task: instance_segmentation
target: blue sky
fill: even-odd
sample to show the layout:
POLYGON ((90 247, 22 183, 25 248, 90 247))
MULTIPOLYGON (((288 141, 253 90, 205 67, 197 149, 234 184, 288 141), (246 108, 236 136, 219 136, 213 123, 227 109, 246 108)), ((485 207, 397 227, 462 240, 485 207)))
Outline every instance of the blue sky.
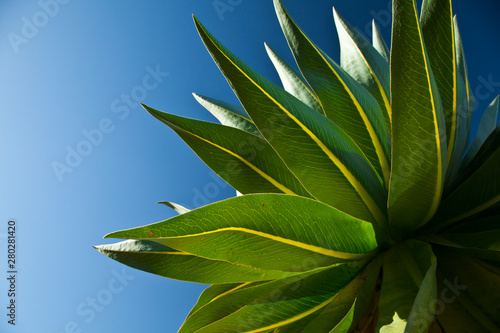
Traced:
MULTIPOLYGON (((165 199, 191 208, 233 196, 234 191, 218 179, 172 131, 145 112, 136 102, 141 102, 164 111, 205 120, 215 120, 191 97, 193 92, 234 103, 238 102, 198 37, 191 15, 195 14, 214 35, 236 54, 268 78, 279 82, 263 46, 264 41, 288 60, 292 60, 273 10, 272 1, 228 0, 140 1, 55 0, 0 1, 0 88, 2 99, 0 114, 0 243, 0 270, 7 276, 6 223, 13 218, 17 223, 17 326, 7 325, 7 280, 0 279, 0 332, 175 332, 205 286, 171 280, 134 270, 111 260, 94 250, 91 246, 108 242, 101 237, 112 231, 153 223, 173 216, 175 212, 155 203, 165 199)), ((454 1, 464 42, 471 84, 476 94, 478 116, 500 91, 499 5, 496 0, 454 1)), ((367 34, 366 26, 375 17, 388 43, 390 39, 389 0, 317 0, 312 4, 297 0, 282 0, 292 15, 314 41, 337 61, 339 53, 331 9, 332 5, 355 26, 367 34)))

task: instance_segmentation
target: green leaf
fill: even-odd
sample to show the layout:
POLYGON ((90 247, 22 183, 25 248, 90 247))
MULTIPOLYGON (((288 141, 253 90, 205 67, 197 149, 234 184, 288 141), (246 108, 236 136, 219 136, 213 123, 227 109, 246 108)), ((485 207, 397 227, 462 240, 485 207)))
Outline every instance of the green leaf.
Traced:
MULTIPOLYGON (((456 284, 460 286, 457 276, 446 278, 441 271, 438 264, 438 294, 440 295, 437 306, 436 315, 436 320, 442 329, 442 332, 463 332, 465 327, 469 332, 480 333, 491 333, 466 309, 462 306, 457 298, 457 293, 459 298, 463 295, 462 288, 458 289, 452 285, 456 284)), ((438 255, 440 261, 442 257, 438 255)))
POLYGON ((248 282, 246 283, 242 283, 220 284, 212 285, 206 288, 200 295, 197 302, 188 315, 186 320, 195 312, 200 308, 204 306, 214 300, 226 294, 246 286, 248 286, 254 283, 258 284, 261 282, 248 282))
POLYGON ((291 18, 279 0, 274 0, 275 7, 281 26, 300 69, 306 79, 320 100, 326 116, 343 129, 361 149, 381 177, 387 182, 389 174, 389 130, 386 126, 383 113, 375 99, 354 79, 309 40, 291 18))
POLYGON ((385 223, 385 199, 387 194, 375 172, 361 151, 346 133, 332 122, 253 70, 226 49, 195 19, 198 30, 205 44, 250 116, 260 131, 311 195, 320 200, 356 217, 381 224, 385 223))
POLYGON ((475 107, 475 101, 468 77, 468 71, 461 37, 458 26, 458 21, 455 15, 454 18, 454 30, 456 53, 457 59, 456 61, 457 69, 460 75, 463 80, 465 85, 465 89, 467 97, 467 113, 464 117, 463 122, 466 126, 467 139, 466 141, 468 146, 470 141, 470 137, 472 121, 475 107))
POLYGON ((463 233, 456 234, 450 233, 446 233, 434 236, 430 236, 426 239, 432 243, 446 246, 454 249, 455 252, 467 255, 473 257, 490 261, 500 263, 500 230, 498 224, 498 216, 496 222, 496 229, 486 231, 463 234, 463 233))
POLYGON ((376 284, 379 276, 383 257, 379 256, 367 265, 364 271, 349 283, 335 298, 332 302, 321 311, 318 315, 313 318, 303 332, 345 332, 356 327, 367 313, 370 307, 375 305, 374 298, 376 284))
POLYGON ((191 211, 181 205, 171 202, 166 201, 162 201, 157 203, 165 205, 175 210, 178 214, 183 214, 189 211, 191 211))
MULTIPOLYGON (((297 276, 294 280, 277 281, 257 286, 254 290, 245 289, 240 294, 246 294, 253 293, 253 301, 248 301, 230 314, 225 313, 224 317, 196 331, 200 333, 205 332, 262 332, 296 322, 308 315, 320 310, 329 304, 335 297, 354 277, 363 265, 357 264, 355 266, 347 265, 337 266, 305 277, 299 280, 301 276, 297 276)), ((234 299, 238 296, 238 303, 243 296, 236 293, 229 295, 234 299)), ((235 307, 230 301, 226 299, 225 306, 235 307)), ((212 305, 212 309, 202 309, 206 311, 214 312, 215 310, 212 305)))
POLYGON ((205 258, 226 261, 265 270, 306 271, 316 267, 327 266, 337 262, 366 259, 372 257, 377 248, 374 230, 372 224, 356 219, 329 206, 313 200, 295 196, 272 194, 257 194, 237 197, 199 208, 159 223, 109 234, 105 238, 118 238, 151 239, 181 251, 191 253, 205 258))
POLYGON ((438 93, 423 40, 414 0, 394 0, 393 38, 391 54, 392 136, 392 164, 388 206, 389 223, 394 230, 412 230, 424 225, 433 215, 438 208, 441 197, 446 167, 446 151, 444 119, 438 93))
POLYGON ((461 233, 456 234, 450 233, 446 233, 438 236, 465 247, 489 250, 496 251, 500 251, 500 224, 497 220, 497 229, 480 232, 469 233, 465 234, 461 233))
POLYGON ((475 215, 468 219, 446 229, 443 233, 466 233, 464 234, 471 233, 480 232, 499 229, 500 209, 500 203, 497 203, 489 208, 475 215))
POLYGON ((265 45, 266 51, 276 69, 285 90, 306 104, 313 109, 323 114, 325 114, 320 104, 318 99, 307 84, 302 80, 302 74, 293 68, 266 44, 265 45))
POLYGON ((367 265, 365 269, 345 287, 343 288, 329 304, 322 309, 279 329, 279 333, 312 332, 347 332, 351 328, 356 327, 356 331, 366 329, 365 325, 371 323, 360 323, 361 319, 365 320, 367 312, 370 311, 375 315, 375 288, 379 275, 381 266, 381 255, 367 265), (370 306, 374 307, 369 310, 370 306))
POLYGON ((346 300, 341 294, 346 294, 346 289, 349 290, 351 285, 358 287, 363 282, 358 279, 354 279, 340 292, 337 295, 328 305, 321 309, 312 313, 301 319, 285 326, 279 328, 279 333, 312 332, 329 332, 340 325, 347 331, 353 319, 355 302, 355 297, 348 297, 353 299, 346 300))
POLYGON ((442 229, 459 221, 469 217, 484 210, 500 201, 500 166, 500 146, 497 146, 494 152, 485 161, 482 165, 455 190, 443 200, 438 211, 433 219, 431 227, 432 232, 442 229))
POLYGON ((387 62, 389 62, 390 58, 390 52, 388 47, 375 21, 376 20, 372 20, 372 43, 374 47, 387 62))
POLYGON ((334 8, 333 10, 335 22, 340 42, 341 54, 341 67, 357 81, 370 92, 370 93, 377 101, 382 111, 385 121, 385 126, 388 130, 391 125, 390 84, 390 79, 389 64, 371 44, 368 40, 340 15, 334 8))
POLYGON ((279 333, 308 332, 346 332, 352 326, 355 319, 356 295, 366 282, 365 280, 359 278, 355 278, 345 287, 340 291, 330 303, 323 308, 310 314, 305 317, 279 329, 279 333))
POLYGON ((166 113, 144 106, 147 111, 174 130, 198 155, 210 168, 239 192, 244 194, 251 193, 282 193, 302 195, 307 197, 311 196, 289 170, 267 141, 262 138, 241 130, 223 125, 186 118, 166 113))
POLYGON ((449 194, 452 193, 460 186, 486 162, 500 147, 500 126, 497 127, 484 142, 479 150, 475 155, 471 161, 466 165, 462 165, 454 182, 450 188, 448 188, 442 199, 446 199, 449 194))
POLYGON ((497 96, 490 104, 483 114, 480 122, 476 137, 473 141, 464 157, 463 164, 466 165, 470 162, 477 153, 483 144, 495 129, 497 125, 497 119, 499 104, 499 96, 497 96))
POLYGON ((247 267, 224 261, 211 260, 191 254, 173 249, 154 241, 144 240, 129 240, 118 243, 98 246, 94 247, 99 251, 112 259, 131 267, 154 274, 173 279, 207 284, 234 283, 271 280, 294 275, 294 273, 275 270, 263 270, 247 267))
POLYGON ((347 313, 342 319, 329 333, 339 333, 348 332, 349 328, 351 327, 354 320, 354 311, 356 306, 356 302, 355 300, 351 307, 347 313))
POLYGON ((207 97, 192 93, 197 101, 209 111, 212 115, 218 119, 221 124, 239 129, 261 137, 261 134, 248 116, 243 108, 235 106, 225 102, 207 97))
POLYGON ((465 61, 464 52, 461 37, 458 28, 456 17, 454 17, 453 22, 455 45, 456 66, 457 76, 456 82, 457 86, 456 113, 455 140, 449 163, 445 182, 447 191, 453 184, 460 169, 464 167, 463 158, 470 143, 470 135, 475 102, 468 79, 467 67, 465 61))
POLYGON ((284 278, 260 283, 244 284, 222 293, 216 297, 198 307, 194 312, 192 310, 178 333, 190 332, 194 332, 238 311, 245 306, 249 304, 253 304, 268 300, 269 301, 278 301, 282 296, 284 291, 291 288, 298 289, 304 280, 311 276, 330 268, 320 268, 315 270, 300 274, 292 278, 284 278))
POLYGON ((405 332, 416 332, 415 327, 420 327, 424 333, 429 328, 434 316, 436 295, 436 258, 429 244, 413 240, 395 245, 390 251, 386 253, 384 259, 382 285, 379 302, 379 329, 392 324, 396 312, 399 318, 407 322, 405 332))
POLYGON ((432 263, 425 275, 413 304, 406 327, 405 332, 415 332, 428 330, 432 323, 436 309, 435 308, 437 296, 436 267, 436 259, 434 255, 432 255, 432 263))
POLYGON ((469 115, 468 111, 469 105, 467 89, 464 81, 460 73, 458 73, 457 84, 457 98, 455 136, 453 151, 451 155, 451 160, 449 161, 448 168, 445 180, 445 194, 453 184, 463 163, 463 157, 469 145, 469 115))
POLYGON ((441 248, 437 248, 436 253, 439 258, 439 269, 440 277, 443 281, 443 288, 440 293, 442 300, 441 312, 445 312, 437 318, 441 322, 441 316, 445 318, 453 315, 454 321, 461 324, 462 330, 465 324, 460 321, 466 321, 471 324, 467 328, 474 332, 500 332, 500 309, 498 302, 500 295, 498 288, 500 284, 500 274, 499 269, 480 260, 461 255, 441 248), (464 318, 455 316, 461 312, 466 313, 464 318), (451 313, 447 313, 448 307, 455 311, 451 313), (456 308, 463 309, 462 311, 456 311, 456 308), (452 307, 453 303, 460 306, 452 307))
POLYGON ((447 141, 447 162, 450 163, 456 140, 458 120, 457 107, 457 100, 458 98, 456 52, 455 48, 454 27, 451 0, 426 0, 422 2, 421 19, 422 32, 430 64, 438 88, 443 110, 446 127, 447 141))
POLYGON ((456 252, 461 253, 475 257, 500 263, 500 205, 496 204, 488 209, 481 212, 464 221, 462 221, 446 229, 443 233, 436 235, 426 237, 427 241, 437 244, 453 247, 456 252))

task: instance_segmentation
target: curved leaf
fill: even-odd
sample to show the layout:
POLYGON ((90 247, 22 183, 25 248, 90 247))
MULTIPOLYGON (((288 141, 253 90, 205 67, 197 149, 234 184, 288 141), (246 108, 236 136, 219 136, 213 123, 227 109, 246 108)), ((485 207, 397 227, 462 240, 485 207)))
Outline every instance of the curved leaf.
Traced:
POLYGON ((405 332, 416 332, 415 327, 421 327, 422 333, 428 330, 434 316, 436 296, 436 258, 429 244, 419 241, 407 241, 394 246, 384 257, 382 285, 379 303, 379 329, 391 325, 394 321, 395 312, 406 324, 405 332))
POLYGON ((208 284, 235 283, 271 280, 299 274, 297 273, 285 272, 277 270, 262 270, 244 266, 224 261, 211 260, 195 255, 175 250, 159 243, 147 240, 129 240, 121 242, 107 245, 95 246, 98 251, 115 260, 128 266, 144 271, 173 279, 208 284))
POLYGON ((497 120, 499 104, 499 96, 497 96, 490 104, 483 114, 480 121, 478 130, 476 136, 471 144, 464 157, 463 164, 466 166, 473 158, 477 153, 483 144, 495 129, 497 126, 497 120))
MULTIPOLYGON (((298 321, 308 315, 324 308, 352 279, 363 265, 357 264, 356 266, 344 265, 334 267, 304 277, 298 276, 293 279, 279 280, 266 284, 262 284, 251 290, 247 288, 239 293, 240 294, 248 294, 252 292, 249 296, 253 296, 253 301, 247 302, 231 312, 220 309, 225 313, 220 319, 200 328, 195 332, 265 332, 298 321)), ((215 312, 215 301, 210 308, 200 310, 200 316, 204 312, 215 312)), ((238 296, 238 303, 243 296, 236 293, 229 295, 234 299, 238 296)), ((226 298, 225 305, 229 303, 231 307, 236 308, 226 298)))
POLYGON ((265 43, 266 50, 277 71, 284 88, 288 92, 306 104, 313 109, 323 114, 325 114, 317 98, 306 83, 301 79, 302 75, 294 69, 265 43))
POLYGON ((313 275, 324 271, 329 268, 321 268, 304 273, 291 278, 287 277, 277 280, 240 285, 224 292, 201 305, 187 317, 178 333, 191 333, 203 328, 238 311, 245 306, 249 304, 253 304, 265 301, 277 301, 286 290, 292 288, 296 289, 301 286, 302 281, 313 275))
POLYGON ((361 331, 366 330, 368 325, 372 324, 372 322, 365 322, 367 315, 374 314, 371 318, 376 320, 376 315, 374 312, 377 305, 377 301, 375 288, 378 280, 383 257, 379 256, 367 265, 364 271, 351 281, 336 297, 306 328, 303 332, 322 332, 339 333, 349 331, 353 329, 361 331), (335 326, 331 325, 333 322, 335 326))
POLYGON ((500 146, 497 146, 495 152, 468 178, 453 192, 444 199, 436 215, 433 220, 434 222, 431 227, 433 231, 441 229, 484 210, 500 201, 500 146))
POLYGON ((309 40, 291 18, 279 0, 274 0, 275 9, 282 28, 299 67, 304 76, 318 97, 327 117, 344 130, 361 149, 381 177, 387 182, 389 174, 389 147, 388 132, 382 111, 377 102, 362 86, 309 40))
POLYGON ((390 52, 388 47, 376 23, 375 19, 373 20, 372 21, 372 42, 373 46, 388 63, 389 63, 390 57, 390 52))
POLYGON ((471 161, 466 165, 462 165, 462 167, 459 171, 456 179, 450 188, 448 188, 443 198, 446 199, 448 195, 456 190, 465 181, 481 167, 494 153, 500 149, 500 125, 496 128, 485 141, 480 148, 471 161))
POLYGON ((342 322, 348 328, 353 320, 355 301, 355 297, 353 288, 359 288, 364 281, 357 279, 354 279, 343 289, 337 295, 330 303, 323 308, 310 314, 299 320, 285 326, 279 328, 279 333, 312 332, 322 332, 326 333, 331 331, 335 327, 342 322), (347 323, 349 319, 351 322, 347 323))
POLYGON ((444 245, 455 248, 457 252, 461 253, 468 254, 474 257, 500 262, 500 226, 497 219, 496 224, 496 229, 493 229, 485 231, 465 233, 445 233, 437 236, 433 236, 428 240, 437 244, 444 245))
POLYGON ((414 0, 394 0, 393 39, 391 54, 392 136, 392 163, 388 205, 389 223, 395 229, 411 230, 423 225, 430 219, 438 208, 441 197, 446 167, 446 149, 444 120, 438 93, 429 63, 422 36, 414 0))
POLYGON ((279 333, 312 332, 318 333, 323 332, 347 332, 351 327, 356 329, 362 332, 364 328, 358 325, 360 321, 366 314, 369 307, 376 304, 373 299, 375 287, 378 279, 381 266, 381 261, 379 256, 367 265, 365 269, 345 287, 344 287, 330 303, 321 310, 313 313, 300 320, 279 329, 279 333))
POLYGON ((458 291, 454 285, 456 283, 461 286, 457 276, 451 276, 447 279, 439 269, 439 264, 438 266, 438 291, 440 296, 437 307, 436 316, 436 320, 442 329, 442 332, 460 332, 467 328, 470 332, 479 333, 491 333, 466 309, 461 305, 457 298, 463 297, 462 286, 458 291), (450 285, 452 288, 450 291, 450 285))
POLYGON ((452 151, 445 180, 445 192, 448 191, 455 181, 459 171, 463 164, 463 158, 469 144, 469 135, 470 137, 469 128, 468 109, 469 107, 468 96, 465 83, 460 73, 458 73, 457 82, 457 99, 456 116, 455 137, 452 151))
POLYGON ((165 205, 175 210, 178 214, 183 214, 189 211, 191 211, 181 205, 171 202, 166 201, 162 201, 157 203, 165 205))
POLYGON ((239 129, 261 137, 261 134, 248 116, 243 108, 235 106, 225 102, 193 93, 193 95, 198 102, 209 111, 212 115, 218 119, 221 124, 239 129))
POLYGON ((302 195, 307 197, 311 196, 289 170, 265 139, 235 128, 213 123, 181 117, 166 113, 144 106, 147 111, 174 130, 197 154, 210 168, 233 187, 243 194, 252 193, 282 193, 302 195))
POLYGON ((426 272, 422 282, 419 287, 419 291, 416 296, 410 313, 406 327, 405 332, 424 332, 429 329, 433 321, 435 312, 435 303, 437 299, 436 263, 436 258, 432 254, 431 265, 426 272))
POLYGON ((386 192, 376 174, 362 152, 345 132, 332 122, 254 71, 226 49, 195 19, 198 30, 207 48, 230 84, 248 113, 260 131, 311 195, 317 199, 359 218, 381 224, 385 222, 385 202, 386 192))
POLYGON ((447 143, 447 162, 450 163, 456 140, 457 126, 458 121, 457 112, 457 69, 454 30, 452 7, 451 0, 426 0, 422 2, 421 19, 422 32, 430 64, 438 88, 443 110, 446 127, 447 143))
POLYGON ((155 224, 108 234, 105 238, 126 238, 154 240, 180 251, 191 253, 210 259, 227 261, 266 270, 305 271, 315 267, 326 266, 338 262, 364 259, 372 257, 377 247, 374 230, 372 224, 356 219, 329 206, 313 200, 295 196, 271 194, 257 194, 237 197, 206 206, 155 224))
MULTIPOLYGON (((195 312, 200 308, 204 306, 214 300, 224 295, 233 291, 252 284, 254 283, 250 282, 248 283, 238 283, 222 284, 218 284, 212 285, 206 288, 200 295, 195 306, 191 310, 186 319, 188 318, 195 312)), ((256 282, 257 285, 261 282, 256 282)))
POLYGON ((500 203, 498 203, 483 211, 478 214, 474 215, 470 218, 457 224, 445 229, 440 235, 452 233, 453 234, 463 234, 481 232, 492 230, 500 229, 500 203))
POLYGON ((500 275, 498 271, 495 267, 477 259, 475 259, 446 250, 438 248, 436 252, 439 258, 439 271, 444 281, 444 287, 440 294, 443 295, 442 304, 446 301, 445 305, 441 309, 442 314, 437 317, 440 322, 443 320, 446 326, 451 325, 450 320, 444 319, 452 315, 456 324, 460 323, 460 328, 463 328, 464 322, 468 323, 471 330, 475 332, 500 332, 500 309, 498 306, 498 300, 500 296, 498 289, 500 282, 500 275), (465 313, 463 317, 455 316, 460 312, 465 313), (448 306, 453 312, 448 312, 448 306))
POLYGON ((377 101, 382 111, 385 121, 387 130, 391 125, 390 84, 390 79, 389 64, 361 33, 360 33, 348 22, 342 18, 335 8, 333 10, 335 22, 340 42, 341 54, 341 67, 357 81, 370 92, 370 93, 377 101))
POLYGON ((458 21, 455 14, 453 19, 454 27, 455 44, 457 60, 456 61, 458 71, 465 84, 465 89, 467 97, 467 113, 463 115, 465 121, 463 121, 466 125, 467 140, 466 141, 468 146, 470 139, 471 128, 472 122, 475 106, 475 101, 468 77, 468 71, 461 37, 458 26, 458 21))

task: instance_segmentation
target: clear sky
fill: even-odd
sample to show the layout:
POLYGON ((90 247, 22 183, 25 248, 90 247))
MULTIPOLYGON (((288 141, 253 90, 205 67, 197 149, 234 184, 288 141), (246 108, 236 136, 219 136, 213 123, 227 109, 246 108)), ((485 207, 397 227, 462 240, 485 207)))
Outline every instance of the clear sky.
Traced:
MULTIPOLYGON (((217 38, 254 68, 277 83, 278 78, 265 52, 264 41, 291 62, 291 57, 275 16, 271 0, 98 1, 94 0, 0 0, 0 271, 0 332, 45 333, 80 332, 176 332, 200 293, 206 286, 170 280, 126 267, 97 252, 90 246, 111 242, 101 237, 112 231, 153 223, 173 216, 174 212, 155 202, 167 199, 190 208, 233 196, 234 191, 217 178, 171 130, 145 112, 136 102, 176 114, 208 120, 215 120, 191 97, 193 92, 234 103, 238 103, 198 36, 190 14, 195 14, 217 38), (7 324, 8 287, 7 278, 7 221, 15 218, 17 241, 16 327, 7 324)), ((478 115, 500 91, 500 23, 498 16, 500 5, 497 0, 454 0, 463 38, 471 83, 477 98, 478 115)), ((311 38, 335 60, 339 59, 338 41, 333 23, 331 5, 368 36, 371 19, 376 18, 388 43, 390 39, 390 0, 318 0, 314 1, 282 0, 292 15, 311 38)))

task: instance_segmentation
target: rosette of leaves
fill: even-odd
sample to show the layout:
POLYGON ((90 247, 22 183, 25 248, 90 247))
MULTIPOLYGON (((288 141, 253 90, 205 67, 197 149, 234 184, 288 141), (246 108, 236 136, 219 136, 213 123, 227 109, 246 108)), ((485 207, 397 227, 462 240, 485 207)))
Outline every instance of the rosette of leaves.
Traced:
POLYGON ((483 114, 476 137, 470 135, 475 101, 468 80, 463 48, 450 0, 424 0, 419 14, 414 0, 393 0, 392 46, 390 52, 374 23, 372 41, 366 39, 333 10, 341 47, 340 66, 314 44, 295 23, 279 0, 274 1, 277 16, 299 69, 295 69, 265 45, 282 82, 283 89, 260 75, 216 40, 195 17, 195 23, 203 42, 239 99, 241 107, 195 94, 195 98, 222 123, 216 124, 173 115, 144 106, 148 112, 175 131, 211 169, 243 195, 188 211, 180 205, 164 202, 181 214, 162 222, 109 234, 105 237, 127 240, 97 247, 101 253, 132 267, 170 278, 212 285, 204 291, 178 332, 182 332, 500 332, 500 126, 496 126, 498 97, 483 114))

